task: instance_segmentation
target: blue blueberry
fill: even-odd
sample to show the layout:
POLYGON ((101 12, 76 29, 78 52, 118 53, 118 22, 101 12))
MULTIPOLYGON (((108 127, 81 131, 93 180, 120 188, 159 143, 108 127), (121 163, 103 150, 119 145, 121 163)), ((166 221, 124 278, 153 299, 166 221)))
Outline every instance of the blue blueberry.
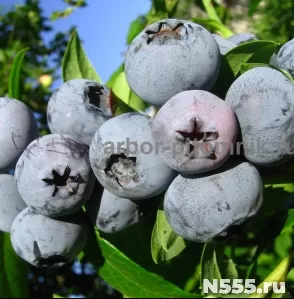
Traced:
POLYGON ((31 207, 37 212, 43 215, 52 217, 61 216, 72 213, 81 208, 89 198, 93 189, 94 183, 94 177, 89 160, 89 147, 73 138, 72 136, 64 134, 50 134, 41 137, 32 142, 26 149, 19 159, 16 166, 15 177, 19 192, 26 204, 31 207))
POLYGON ((237 117, 240 125, 245 157, 251 162, 257 165, 264 166, 273 166, 284 163, 294 155, 294 136, 293 132, 294 124, 294 85, 284 74, 277 70, 269 67, 257 67, 246 72, 236 79, 228 90, 225 100, 231 106, 237 117))
POLYGON ((57 133, 68 134, 88 145, 89 145, 95 133, 101 124, 112 117, 110 94, 110 91, 103 85, 91 80, 83 79, 73 79, 62 84, 58 90, 54 92, 49 101, 47 109, 47 117, 49 128, 52 133, 57 133))
POLYGON ((36 267, 41 268, 55 268, 64 266, 73 261, 84 248, 89 232, 89 227, 84 214, 83 213, 79 213, 64 217, 55 219, 44 216, 37 213, 29 207, 25 209, 17 216, 12 225, 11 232, 11 237, 12 245, 16 253, 24 260, 36 267))
POLYGON ((177 234, 187 240, 195 242, 204 243, 212 241, 220 237, 228 237, 233 228, 246 222, 257 214, 263 201, 263 184, 258 171, 253 165, 247 162, 234 162, 227 163, 221 168, 204 176, 186 177, 178 175, 169 187, 165 195, 164 202, 164 211, 170 225, 177 234))
POLYGON ((240 45, 244 43, 256 40, 258 40, 257 36, 255 34, 251 33, 237 33, 239 34, 234 34, 227 39, 230 42, 236 45, 240 45))
POLYGON ((175 172, 162 161, 158 153, 158 149, 153 139, 151 129, 151 119, 144 115, 139 113, 127 113, 115 117, 107 121, 99 128, 94 137, 90 146, 90 160, 93 171, 101 185, 109 191, 119 197, 127 198, 133 200, 141 200, 153 197, 166 189, 175 176, 175 172))
POLYGON ((237 46, 236 45, 228 40, 216 34, 211 34, 213 35, 215 39, 218 44, 220 51, 221 54, 224 55, 233 48, 237 46))
POLYGON ((0 97, 0 133, 1 131, 0 139, 1 143, 0 148, 0 173, 4 173, 8 172, 12 168, 14 168, 16 163, 18 159, 29 143, 36 139, 39 135, 37 123, 31 110, 22 102, 18 100, 6 97, 0 97))
POLYGON ((293 39, 284 44, 279 51, 277 55, 277 61, 279 68, 286 70, 287 72, 291 74, 292 77, 294 77, 294 37, 293 39))
POLYGON ((16 217, 21 211, 27 207, 20 195, 17 188, 13 175, 5 174, 0 174, 0 231, 8 232, 9 234, 13 222, 16 217))
POLYGON ((210 90, 216 82, 219 73, 221 57, 218 45, 212 34, 203 27, 190 21, 174 19, 164 19, 148 26, 133 40, 126 53, 125 58, 125 68, 126 78, 131 89, 141 98, 148 103, 157 106, 161 106, 169 99, 176 94, 184 90, 197 89, 210 90))
POLYGON ((101 187, 95 192, 94 192, 91 198, 87 204, 87 212, 91 220, 97 227, 99 231, 106 233, 111 234, 123 231, 139 223, 143 215, 138 204, 128 199, 119 197, 113 194, 106 189, 104 189, 101 196, 101 187))

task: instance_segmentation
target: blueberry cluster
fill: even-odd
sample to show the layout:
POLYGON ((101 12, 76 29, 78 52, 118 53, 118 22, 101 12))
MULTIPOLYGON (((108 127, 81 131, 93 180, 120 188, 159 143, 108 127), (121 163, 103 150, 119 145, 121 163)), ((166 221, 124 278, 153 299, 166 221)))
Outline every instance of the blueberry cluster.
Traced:
MULTIPOLYGON (((85 246, 91 221, 102 232, 110 234, 121 232, 142 222, 146 215, 144 207, 165 192, 164 211, 169 224, 177 234, 188 240, 202 243, 229 236, 234 227, 239 227, 257 214, 263 201, 263 184, 258 167, 271 167, 284 163, 293 157, 294 137, 294 85, 282 72, 270 67, 257 67, 246 72, 233 82, 223 100, 213 93, 212 89, 219 76, 222 55, 238 45, 257 38, 251 34, 236 35, 226 40, 217 35, 213 35, 203 27, 192 22, 174 19, 166 19, 147 26, 133 41, 126 52, 125 61, 125 73, 128 84, 135 94, 158 110, 154 118, 140 112, 130 112, 115 116, 112 110, 112 93, 106 86, 88 79, 76 79, 65 82, 50 98, 47 111, 47 119, 51 134, 39 137, 37 124, 31 111, 20 101, 8 98, 0 98, 1 139, 0 164, 0 230, 10 232, 13 248, 20 257, 36 267, 59 267, 71 262, 85 246), (237 157, 235 150, 241 139, 244 150, 242 157, 237 157), (10 169, 15 170, 14 175, 6 174, 10 169)), ((293 41, 289 41, 277 54, 277 63, 293 75, 293 41)))

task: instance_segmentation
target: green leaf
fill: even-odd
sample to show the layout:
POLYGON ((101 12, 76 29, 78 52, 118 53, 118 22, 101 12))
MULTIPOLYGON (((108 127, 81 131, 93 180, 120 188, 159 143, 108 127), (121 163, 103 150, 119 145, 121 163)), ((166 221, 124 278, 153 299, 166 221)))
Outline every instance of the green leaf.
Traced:
POLYGON ((14 251, 12 247, 10 239, 10 235, 6 233, 0 233, 0 298, 28 298, 29 293, 28 288, 28 275, 29 269, 28 264, 19 258, 14 251))
POLYGON ((290 251, 293 245, 292 234, 292 230, 290 230, 287 232, 281 233, 276 239, 274 243, 274 249, 276 254, 282 259, 286 257, 290 251))
POLYGON ((287 291, 283 294, 273 293, 272 294, 270 298, 293 298, 291 294, 286 290, 287 291))
POLYGON ((147 24, 147 20, 144 16, 140 16, 131 23, 127 37, 127 44, 130 44, 137 35, 142 32, 147 24))
MULTIPOLYGON (((136 112, 136 110, 132 108, 125 103, 112 91, 111 101, 112 103, 111 104, 113 115, 117 116, 118 115, 129 112, 136 112)), ((109 80, 107 81, 106 86, 110 89, 112 90, 112 88, 118 77, 123 71, 124 73, 124 65, 122 64, 111 76, 109 80)))
MULTIPOLYGON (((207 243, 204 248, 202 257, 201 266, 201 275, 202 275, 201 279, 202 283, 204 279, 208 279, 213 284, 213 279, 217 279, 219 283, 220 279, 238 279, 238 272, 234 263, 232 260, 227 258, 224 254, 224 248, 222 245, 218 244, 207 243)), ((216 294, 211 293, 210 293, 204 295, 214 295, 216 294)))
POLYGON ((112 90, 111 101, 111 107, 113 115, 117 116, 118 115, 129 112, 136 112, 136 110, 132 108, 125 103, 113 92, 112 88, 117 79, 120 74, 124 72, 124 65, 122 64, 111 76, 107 82, 106 85, 108 88, 112 90))
MULTIPOLYGON (((157 232, 159 240, 165 251, 169 250, 174 244, 178 239, 183 239, 177 235, 173 230, 169 224, 164 213, 164 212, 162 208, 158 210, 156 223, 157 225, 157 232)), ((184 244, 186 242, 183 242, 183 246, 184 244)))
POLYGON ((220 265, 221 265, 221 270, 222 276, 223 278, 232 279, 237 279, 238 277, 238 272, 236 266, 236 265, 232 259, 226 259, 228 260, 223 260, 220 265))
POLYGON ((154 226, 151 238, 151 252, 153 261, 157 264, 161 263, 162 262, 173 258, 173 256, 171 257, 169 256, 168 251, 164 250, 162 246, 158 237, 157 228, 157 224, 154 225, 156 226, 154 226))
POLYGON ((56 11, 52 12, 51 17, 50 15, 50 20, 53 21, 55 21, 60 18, 65 18, 69 16, 74 12, 76 8, 74 7, 67 7, 65 10, 61 11, 56 11))
POLYGON ((204 27, 211 32, 219 33, 220 34, 225 38, 226 38, 230 37, 233 33, 229 28, 222 23, 219 22, 213 19, 195 18, 192 19, 193 22, 203 26, 204 27))
POLYGON ((221 56, 220 76, 218 78, 216 83, 211 92, 219 96, 220 98, 225 99, 226 94, 228 90, 232 84, 240 74, 241 68, 244 63, 264 63, 268 64, 278 44, 274 42, 270 41, 256 40, 258 41, 252 41, 245 43, 233 48, 224 55, 221 56))
POLYGON ((190 276, 185 285, 184 290, 188 292, 191 292, 196 289, 199 289, 201 284, 201 263, 199 263, 195 268, 195 269, 194 273, 190 276))
MULTIPOLYGON (((203 254, 201 264, 201 281, 203 282, 204 279, 207 279, 212 283, 214 279, 217 279, 219 282, 222 277, 218 265, 216 253, 214 245, 208 244, 206 244, 203 250, 203 254)), ((213 295, 213 293, 209 292, 209 293, 204 295, 213 295)))
POLYGON ((137 111, 145 111, 145 110, 148 106, 148 105, 132 92, 128 84, 126 78, 125 73, 123 70, 122 72, 118 74, 114 81, 112 85, 112 91, 115 96, 134 110, 137 111))
POLYGON ((165 0, 165 3, 166 9, 169 15, 169 17, 173 17, 175 13, 177 7, 179 3, 179 0, 165 0))
POLYGON ((245 43, 233 48, 227 53, 225 54, 225 58, 226 58, 232 70, 234 75, 237 76, 241 69, 241 65, 245 63, 264 63, 268 64, 272 56, 276 49, 279 44, 275 42, 271 41, 255 40, 257 41, 252 41, 245 43))
POLYGON ((212 0, 202 0, 202 3, 210 19, 212 19, 218 21, 220 23, 222 23, 214 7, 214 4, 212 0))
POLYGON ((62 12, 60 11, 53 11, 50 17, 50 21, 55 21, 60 18, 62 17, 62 12))
POLYGON ((252 17, 256 10, 258 6, 261 2, 263 0, 250 0, 248 7, 248 16, 252 17))
POLYGON ((254 68, 259 67, 271 67, 267 64, 261 63, 243 63, 242 65, 241 63, 240 70, 240 74, 242 74, 254 68))
POLYGON ((153 0, 152 3, 153 3, 153 7, 155 11, 155 13, 162 12, 167 12, 165 0, 153 0))
POLYGON ((123 71, 120 73, 119 73, 113 83, 112 88, 113 93, 120 99, 127 104, 128 104, 131 92, 125 76, 125 72, 123 71))
POLYGON ((165 280, 159 276, 149 272, 135 263, 107 241, 99 236, 96 230, 96 235, 93 233, 89 240, 85 253, 90 260, 96 267, 99 275, 111 286, 128 297, 147 298, 197 298, 202 297, 199 295, 191 294, 180 289, 176 286, 165 280))
POLYGON ((168 13, 166 12, 161 11, 154 13, 151 11, 147 16, 147 21, 148 19, 147 26, 154 23, 159 21, 163 19, 167 19, 168 17, 168 13))
POLYGON ((62 61, 62 71, 63 81, 65 82, 69 80, 81 78, 82 79, 87 79, 96 81, 102 83, 100 76, 96 72, 91 63, 88 59, 81 44, 77 31, 74 31, 69 41, 64 55, 62 61))
POLYGON ((129 106, 113 93, 112 92, 111 101, 111 109, 114 116, 117 116, 125 113, 132 112, 137 112, 136 110, 129 106))
POLYGON ((148 12, 147 17, 147 24, 145 25, 149 25, 153 23, 154 23, 163 19, 169 18, 169 14, 166 7, 166 0, 152 0, 152 7, 150 11, 148 12))
POLYGON ((154 225, 155 225, 158 206, 160 202, 160 198, 155 197, 151 203, 148 199, 148 209, 146 204, 146 208, 150 211, 152 211, 147 217, 146 222, 145 221, 134 229, 120 235, 118 234, 105 234, 101 233, 100 235, 130 259, 141 267, 150 272, 158 275, 182 289, 184 288, 189 278, 193 275, 195 268, 200 262, 201 255, 203 244, 191 243, 187 247, 184 252, 177 257, 164 263, 156 264, 152 259, 150 242, 154 225), (179 269, 186 269, 179 276, 179 269), (150 203, 152 206, 151 210, 150 209, 150 203))
POLYGON ((64 2, 72 6, 77 7, 86 7, 88 5, 86 1, 87 0, 64 0, 64 2))
POLYGON ((10 71, 9 80, 9 97, 20 100, 20 82, 21 70, 24 58, 29 48, 24 48, 17 53, 13 61, 13 63, 10 71))
POLYGON ((114 82, 119 74, 124 71, 124 64, 122 64, 122 65, 118 67, 118 69, 114 72, 113 73, 110 77, 106 84, 106 85, 110 90, 112 87, 114 82))
POLYGON ((151 251, 153 260, 157 264, 166 261, 170 260, 177 256, 185 249, 187 245, 185 240, 174 232, 170 226, 165 216, 164 212, 162 208, 160 208, 157 213, 157 219, 155 225, 153 229, 151 240, 151 251))
POLYGON ((271 187, 276 189, 279 188, 285 192, 289 193, 293 193, 294 191, 294 184, 275 184, 271 185, 271 187))
POLYGON ((282 229, 282 233, 287 231, 292 228, 293 228, 294 224, 294 209, 290 209, 289 211, 288 209, 288 214, 287 219, 282 229))

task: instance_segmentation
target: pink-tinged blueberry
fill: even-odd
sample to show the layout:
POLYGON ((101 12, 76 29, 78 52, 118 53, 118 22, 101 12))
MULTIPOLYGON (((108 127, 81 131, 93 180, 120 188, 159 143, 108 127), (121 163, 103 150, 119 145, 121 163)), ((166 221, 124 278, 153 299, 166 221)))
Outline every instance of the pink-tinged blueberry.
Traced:
POLYGON ((231 153, 237 137, 237 122, 235 114, 227 103, 210 92, 198 90, 191 90, 182 92, 174 96, 164 105, 159 110, 152 123, 153 136, 156 143, 160 145, 160 155, 165 163, 175 170, 183 174, 195 174, 210 171, 217 168, 227 161, 231 153))

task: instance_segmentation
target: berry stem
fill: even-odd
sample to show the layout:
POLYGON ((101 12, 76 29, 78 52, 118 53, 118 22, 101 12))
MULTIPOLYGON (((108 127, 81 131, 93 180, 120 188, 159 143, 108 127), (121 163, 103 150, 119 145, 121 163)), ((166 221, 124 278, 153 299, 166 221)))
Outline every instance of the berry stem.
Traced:
POLYGON ((213 19, 219 22, 219 23, 223 23, 222 22, 217 13, 215 9, 211 0, 202 0, 203 5, 205 9, 208 14, 209 18, 213 19))
POLYGON ((228 27, 224 25, 222 21, 218 15, 213 5, 212 0, 202 0, 203 5, 210 19, 212 19, 216 21, 220 24, 222 24, 226 32, 225 36, 224 36, 225 38, 230 36, 234 34, 228 27))

